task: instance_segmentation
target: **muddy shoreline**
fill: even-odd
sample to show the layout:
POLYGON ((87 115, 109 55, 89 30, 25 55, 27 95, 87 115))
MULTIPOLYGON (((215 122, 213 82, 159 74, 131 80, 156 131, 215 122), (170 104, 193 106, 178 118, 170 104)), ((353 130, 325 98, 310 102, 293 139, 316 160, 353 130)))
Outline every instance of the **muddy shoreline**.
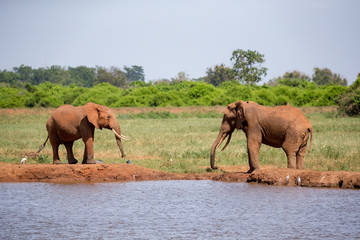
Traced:
POLYGON ((28 164, 0 163, 0 182, 37 182, 60 183, 92 183, 113 182, 136 181, 165 180, 208 180, 232 182, 241 182, 258 183, 279 186, 323 187, 330 188, 360 189, 360 172, 342 172, 320 171, 304 170, 282 169, 271 168, 265 167, 251 174, 246 173, 246 167, 238 166, 221 166, 222 172, 212 172, 200 174, 182 174, 170 173, 153 169, 146 168, 134 165, 120 164, 70 165, 65 164, 61 165, 45 164, 28 164))

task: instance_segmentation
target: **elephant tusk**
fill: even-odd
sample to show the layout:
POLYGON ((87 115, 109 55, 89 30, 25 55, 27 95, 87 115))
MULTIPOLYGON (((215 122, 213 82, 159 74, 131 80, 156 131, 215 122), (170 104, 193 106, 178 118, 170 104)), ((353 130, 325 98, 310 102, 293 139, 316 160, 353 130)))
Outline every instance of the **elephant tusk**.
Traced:
POLYGON ((130 140, 130 138, 122 135, 120 135, 114 130, 116 129, 112 129, 112 130, 117 137, 124 140, 130 140))
POLYGON ((221 145, 223 141, 226 137, 228 134, 225 134, 224 132, 224 134, 220 141, 216 147, 215 150, 221 145))
POLYGON ((228 145, 230 141, 232 134, 230 134, 232 133, 228 134, 228 138, 226 143, 224 147, 223 147, 221 151, 223 151, 228 145))

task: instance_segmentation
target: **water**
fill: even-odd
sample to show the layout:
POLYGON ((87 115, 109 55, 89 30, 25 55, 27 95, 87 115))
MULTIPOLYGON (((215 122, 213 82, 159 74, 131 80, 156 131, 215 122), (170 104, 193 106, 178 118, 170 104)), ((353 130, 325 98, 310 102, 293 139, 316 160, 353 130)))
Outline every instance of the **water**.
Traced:
POLYGON ((42 183, 0 183, 0 239, 360 239, 360 190, 318 189, 295 187, 275 187, 256 184, 218 182, 214 181, 149 181, 141 182, 91 184, 74 184, 70 185, 42 183))

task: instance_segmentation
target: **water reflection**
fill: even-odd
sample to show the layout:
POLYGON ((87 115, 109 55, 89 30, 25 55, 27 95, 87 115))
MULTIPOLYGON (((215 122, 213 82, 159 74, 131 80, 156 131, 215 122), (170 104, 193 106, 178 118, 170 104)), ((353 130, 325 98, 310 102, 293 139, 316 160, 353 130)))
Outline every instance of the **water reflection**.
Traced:
POLYGON ((254 184, 207 181, 151 181, 147 182, 112 183, 85 185, 87 184, 75 184, 71 185, 38 183, 0 183, 0 239, 67 239, 71 238, 82 239, 274 239, 321 239, 325 238, 336 239, 353 239, 360 236, 360 219, 359 212, 360 192, 355 190, 317 189, 294 187, 273 187, 254 184))

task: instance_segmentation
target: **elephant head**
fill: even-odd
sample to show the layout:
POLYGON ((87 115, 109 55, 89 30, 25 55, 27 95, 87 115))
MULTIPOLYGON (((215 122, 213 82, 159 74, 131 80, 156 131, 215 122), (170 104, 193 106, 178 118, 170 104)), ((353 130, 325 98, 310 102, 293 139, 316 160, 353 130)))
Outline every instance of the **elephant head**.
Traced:
POLYGON ((116 118, 116 117, 111 110, 107 107, 100 105, 92 103, 87 103, 84 107, 87 117, 88 121, 96 127, 96 128, 101 130, 103 128, 110 129, 114 132, 116 141, 122 155, 122 159, 125 156, 122 144, 121 139, 125 140, 129 140, 130 139, 126 137, 122 135, 121 136, 121 131, 120 126, 116 118))
POLYGON ((232 134, 235 129, 241 129, 244 121, 245 121, 245 102, 241 101, 237 101, 237 102, 229 104, 223 116, 223 118, 222 122, 218 136, 213 144, 211 148, 210 159, 210 164, 212 169, 218 169, 215 165, 215 152, 216 150, 221 144, 225 139, 227 137, 228 137, 227 141, 225 145, 222 149, 221 151, 222 151, 226 148, 229 143, 231 139, 232 134))

